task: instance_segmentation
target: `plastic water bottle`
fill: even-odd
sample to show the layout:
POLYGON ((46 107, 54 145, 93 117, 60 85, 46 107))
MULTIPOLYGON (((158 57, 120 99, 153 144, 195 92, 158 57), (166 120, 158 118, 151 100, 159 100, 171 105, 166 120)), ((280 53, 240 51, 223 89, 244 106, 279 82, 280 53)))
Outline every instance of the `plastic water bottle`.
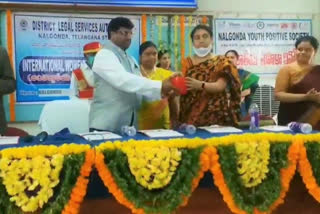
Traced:
POLYGON ((134 126, 131 126, 125 125, 121 127, 121 133, 123 136, 127 136, 132 137, 136 135, 136 130, 134 126))
POLYGON ((259 129, 259 108, 257 104, 256 103, 252 103, 250 106, 249 110, 250 118, 250 130, 255 130, 259 129))
POLYGON ((196 128, 195 126, 190 124, 184 124, 186 123, 182 124, 179 126, 179 127, 178 131, 189 135, 192 135, 196 133, 196 128))
POLYGON ((306 133, 304 134, 311 133, 312 131, 312 126, 308 123, 306 123, 292 122, 288 124, 289 129, 296 133, 306 133))

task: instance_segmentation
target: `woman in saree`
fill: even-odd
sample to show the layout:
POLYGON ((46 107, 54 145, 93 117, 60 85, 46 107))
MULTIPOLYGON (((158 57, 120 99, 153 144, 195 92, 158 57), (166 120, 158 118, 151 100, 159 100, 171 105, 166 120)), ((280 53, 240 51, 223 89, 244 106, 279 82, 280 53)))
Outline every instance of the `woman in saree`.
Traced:
POLYGON ((241 86, 236 67, 224 56, 215 56, 212 54, 213 34, 209 26, 204 25, 197 25, 192 31, 190 36, 193 44, 193 48, 195 55, 186 58, 183 64, 182 72, 186 79, 186 83, 188 91, 186 95, 180 97, 180 102, 179 123, 183 123, 192 124, 196 126, 223 125, 237 126, 240 116, 240 100, 241 96, 240 89, 241 86))
MULTIPOLYGON (((177 113, 177 105, 176 101, 174 97, 164 98, 159 101, 154 101, 152 102, 143 100, 139 113, 138 122, 138 126, 140 130, 153 129, 167 129, 171 128, 170 113, 173 118, 177 113)), ((145 77, 154 80, 163 80, 171 76, 172 72, 168 70, 161 68, 156 67, 158 57, 158 53, 156 45, 150 41, 146 41, 140 45, 139 53, 140 57, 140 64, 141 74, 145 77)))
POLYGON ((311 124, 315 130, 320 130, 320 111, 319 107, 320 101, 320 66, 312 63, 319 46, 319 43, 315 37, 311 36, 305 36, 298 39, 295 44, 296 61, 281 68, 276 78, 275 95, 276 99, 280 101, 280 105, 278 115, 278 125, 286 125, 292 121, 307 122, 311 124))
MULTIPOLYGON (((252 102, 252 98, 255 92, 258 87, 259 77, 256 75, 252 73, 241 68, 237 68, 241 84, 241 116, 243 117, 247 116, 249 108, 252 102)), ((238 62, 239 56, 238 52, 235 50, 228 50, 225 54, 225 55, 236 67, 238 62)))

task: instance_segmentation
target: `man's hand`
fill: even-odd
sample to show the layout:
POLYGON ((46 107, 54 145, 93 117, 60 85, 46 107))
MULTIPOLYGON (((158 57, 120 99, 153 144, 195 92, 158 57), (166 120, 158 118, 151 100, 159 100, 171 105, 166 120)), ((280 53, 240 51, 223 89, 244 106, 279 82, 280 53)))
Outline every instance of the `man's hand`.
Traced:
POLYGON ((162 81, 162 86, 161 91, 162 97, 173 97, 179 95, 179 90, 173 86, 172 82, 171 81, 174 77, 178 76, 182 76, 181 75, 180 73, 175 73, 168 78, 162 81))

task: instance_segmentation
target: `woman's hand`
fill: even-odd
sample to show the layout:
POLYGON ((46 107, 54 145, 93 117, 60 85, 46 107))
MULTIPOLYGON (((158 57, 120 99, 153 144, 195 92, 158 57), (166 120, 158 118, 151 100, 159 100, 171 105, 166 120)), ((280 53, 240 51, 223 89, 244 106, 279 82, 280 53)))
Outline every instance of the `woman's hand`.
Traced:
POLYGON ((320 92, 319 92, 313 88, 309 90, 306 95, 306 99, 309 101, 315 102, 320 104, 320 92))
POLYGON ((186 77, 186 83, 187 89, 188 91, 193 90, 202 90, 202 87, 203 81, 201 81, 188 77, 186 77))

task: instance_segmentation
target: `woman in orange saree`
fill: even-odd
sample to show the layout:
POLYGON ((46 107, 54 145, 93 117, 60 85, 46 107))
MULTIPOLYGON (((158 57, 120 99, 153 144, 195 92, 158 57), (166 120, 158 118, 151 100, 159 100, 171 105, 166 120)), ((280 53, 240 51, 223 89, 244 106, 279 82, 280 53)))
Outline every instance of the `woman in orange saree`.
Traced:
POLYGON ((296 60, 295 62, 285 66, 279 71, 276 81, 275 93, 276 99, 280 100, 280 105, 278 115, 278 125, 286 125, 292 121, 305 122, 310 123, 313 127, 313 129, 320 130, 320 110, 319 106, 320 102, 320 65, 313 65, 312 62, 319 46, 317 39, 312 36, 305 36, 298 39, 295 44, 296 50, 296 60))
POLYGON ((240 116, 240 105, 241 93, 240 91, 241 85, 236 67, 224 56, 214 56, 212 53, 213 34, 210 28, 205 25, 197 25, 191 33, 191 37, 195 54, 184 61, 182 73, 186 78, 186 84, 189 92, 185 95, 180 97, 180 107, 179 122, 182 123, 192 124, 196 126, 225 125, 237 126, 240 116))

